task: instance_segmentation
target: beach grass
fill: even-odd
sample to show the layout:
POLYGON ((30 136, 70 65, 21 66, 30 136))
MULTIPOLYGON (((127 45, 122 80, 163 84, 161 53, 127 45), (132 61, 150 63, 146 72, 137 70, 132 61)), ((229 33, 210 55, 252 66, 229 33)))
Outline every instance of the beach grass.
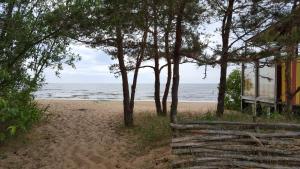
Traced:
MULTIPOLYGON (((204 121, 221 121, 242 122, 253 122, 254 119, 252 114, 246 113, 242 113, 237 111, 233 111, 227 110, 222 117, 217 117, 215 112, 213 111, 209 111, 203 114, 196 115, 194 114, 187 114, 189 113, 178 115, 179 122, 183 122, 204 121)), ((259 116, 255 117, 255 121, 257 122, 264 123, 300 123, 300 117, 299 115, 287 116, 286 114, 277 112, 273 112, 271 113, 263 113, 259 116)))
POLYGON ((134 127, 130 128, 121 127, 121 132, 126 132, 133 136, 134 140, 130 140, 134 142, 136 147, 135 148, 137 151, 141 153, 150 150, 161 147, 166 146, 170 143, 171 137, 171 133, 170 122, 168 117, 157 116, 157 115, 153 113, 145 112, 146 113, 142 113, 136 114, 135 119, 135 123, 134 127))
MULTIPOLYGON (((170 127, 170 123, 169 116, 165 117, 158 116, 152 112, 144 112, 135 114, 135 123, 134 127, 130 128, 120 127, 120 132, 123 133, 125 132, 130 137, 129 141, 135 146, 130 148, 130 153, 137 155, 146 153, 154 149, 169 146, 171 140, 172 132, 170 127)), ((236 111, 226 110, 222 117, 217 117, 215 111, 208 111, 204 113, 200 113, 182 112, 178 113, 178 123, 186 122, 209 121, 220 121, 243 122, 253 122, 253 118, 252 114, 247 113, 243 113, 236 111)), ((263 123, 300 123, 300 116, 295 116, 292 118, 276 112, 269 114, 263 114, 256 118, 256 122, 263 123)))

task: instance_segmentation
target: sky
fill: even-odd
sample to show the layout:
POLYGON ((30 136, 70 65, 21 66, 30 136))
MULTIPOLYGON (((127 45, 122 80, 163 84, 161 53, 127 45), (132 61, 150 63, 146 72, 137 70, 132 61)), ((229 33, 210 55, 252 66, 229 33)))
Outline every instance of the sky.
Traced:
MULTIPOLYGON (((109 71, 109 66, 114 63, 109 56, 102 51, 98 49, 90 48, 84 45, 77 44, 72 46, 73 52, 81 56, 81 61, 75 62, 76 69, 66 65, 64 65, 64 69, 60 72, 60 77, 56 76, 53 70, 49 69, 45 70, 46 83, 121 83, 121 77, 117 78, 109 71)), ((181 64, 180 67, 180 83, 218 83, 219 81, 220 68, 217 65, 215 68, 209 67, 207 71, 207 78, 203 80, 204 74, 204 67, 199 67, 194 64, 181 64)), ((148 68, 144 68, 146 69, 141 69, 139 74, 138 83, 154 83, 154 77, 153 70, 148 68)), ((161 73, 161 83, 165 83, 167 75, 166 70, 161 73)), ((237 67, 234 66, 230 66, 228 71, 230 72, 237 67)), ((130 73, 128 78, 132 79, 132 73, 130 73)))
MULTIPOLYGON (((122 83, 121 77, 116 78, 110 71, 109 68, 110 65, 116 63, 116 61, 113 61, 110 56, 105 53, 99 49, 91 48, 83 44, 75 44, 71 46, 73 52, 81 56, 81 61, 76 63, 76 69, 73 69, 72 67, 65 65, 63 70, 60 73, 60 78, 56 76, 53 70, 49 69, 45 70, 46 83, 122 83)), ((187 63, 180 65, 180 83, 207 83, 205 84, 215 83, 213 84, 219 83, 220 73, 220 69, 219 65, 212 67, 208 67, 207 72, 207 77, 203 79, 205 71, 205 66, 200 67, 194 64, 187 63)), ((222 43, 221 32, 217 29, 221 27, 221 22, 218 20, 213 20, 209 23, 204 23, 198 27, 198 31, 201 32, 200 37, 202 41, 207 43, 209 46, 205 52, 212 55, 212 50, 222 43)), ((138 80, 138 84, 145 83, 154 83, 154 74, 152 69, 146 68, 140 70, 138 80)), ((167 78, 167 73, 165 68, 161 73, 161 83, 165 83, 167 78)), ((229 65, 227 75, 228 75, 235 69, 240 69, 240 66, 234 65, 229 65)), ((238 40, 232 47, 238 47, 244 44, 238 40)), ((236 37, 231 32, 230 39, 231 43, 236 37)), ((129 73, 129 83, 132 82, 132 73, 129 73)), ((149 63, 153 65, 153 62, 149 63)))
MULTIPOLYGON (((81 61, 76 63, 76 70, 70 67, 65 65, 63 70, 61 71, 60 78, 56 76, 53 70, 49 69, 45 70, 46 83, 121 83, 121 77, 117 78, 109 71, 109 66, 117 61, 111 61, 111 57, 99 49, 91 48, 83 44, 75 44, 71 46, 73 53, 81 55, 81 61)), ((200 67, 194 64, 187 63, 180 65, 180 83, 219 83, 220 73, 220 66, 213 67, 208 67, 207 72, 207 77, 203 79, 205 70, 204 66, 200 67)), ((201 38, 206 40, 210 47, 214 48, 216 45, 221 43, 222 41, 220 34, 217 30, 220 26, 220 22, 216 21, 199 27, 199 31, 205 33, 201 38), (208 37, 204 36, 209 35, 208 37)), ((153 70, 148 68, 140 70, 139 74, 138 83, 154 83, 154 77, 153 70)), ((166 68, 161 74, 161 84, 166 82, 167 75, 166 68)), ((234 66, 228 66, 228 74, 233 70, 240 67, 234 66)), ((132 78, 132 73, 129 73, 129 77, 130 83, 132 78)))

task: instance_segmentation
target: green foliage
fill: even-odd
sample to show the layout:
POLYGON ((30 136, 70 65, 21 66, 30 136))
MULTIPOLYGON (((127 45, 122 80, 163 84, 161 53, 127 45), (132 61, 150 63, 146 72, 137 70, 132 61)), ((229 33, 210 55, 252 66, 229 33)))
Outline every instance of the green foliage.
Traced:
POLYGON ((24 102, 24 95, 20 94, 16 94, 13 98, 6 99, 0 98, 0 142, 5 140, 5 139, 15 135, 20 132, 25 132, 36 122, 40 119, 42 112, 32 100, 29 97, 27 102, 24 102))
POLYGON ((241 99, 241 75, 240 71, 236 69, 228 76, 227 81, 227 86, 225 98, 224 103, 225 101, 225 107, 228 109, 234 110, 238 110, 240 109, 241 99))
POLYGON ((16 135, 17 133, 27 131, 30 126, 40 118, 41 111, 33 101, 32 93, 36 91, 41 85, 44 79, 43 72, 47 67, 56 70, 57 75, 63 64, 74 66, 74 62, 78 60, 78 56, 70 52, 69 45, 71 40, 66 34, 73 23, 60 15, 56 15, 56 9, 64 2, 56 1, 41 1, 37 0, 27 1, 14 0, 12 1, 0 1, 1 8, 0 13, 1 22, 0 20, 0 141, 8 137, 16 135))

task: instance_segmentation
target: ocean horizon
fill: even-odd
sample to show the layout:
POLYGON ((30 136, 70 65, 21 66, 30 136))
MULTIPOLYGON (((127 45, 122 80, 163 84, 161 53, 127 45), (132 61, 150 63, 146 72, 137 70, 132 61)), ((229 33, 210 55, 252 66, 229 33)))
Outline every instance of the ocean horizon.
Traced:
MULTIPOLYGON (((35 98, 38 99, 78 100, 88 100, 111 101, 121 101, 123 98, 122 87, 122 83, 47 83, 42 86, 38 91, 34 93, 35 98)), ((218 84, 202 84, 184 83, 179 86, 178 100, 182 102, 217 102, 218 84)), ((137 86, 135 100, 138 101, 154 101, 154 84, 143 83, 145 84, 138 84, 137 86)), ((161 84, 161 98, 164 92, 165 84, 161 84)), ((168 100, 171 101, 171 88, 168 100)))

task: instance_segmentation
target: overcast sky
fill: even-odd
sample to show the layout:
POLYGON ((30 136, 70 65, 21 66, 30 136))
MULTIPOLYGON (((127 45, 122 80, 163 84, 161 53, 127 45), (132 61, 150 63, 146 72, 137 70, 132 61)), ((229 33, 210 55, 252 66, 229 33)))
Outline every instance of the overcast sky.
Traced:
MULTIPOLYGON (((46 81, 48 83, 121 83, 121 77, 117 78, 109 71, 109 67, 113 62, 109 56, 100 50, 89 48, 83 45, 77 45, 72 47, 74 52, 81 56, 82 60, 76 63, 76 70, 70 67, 65 65, 61 73, 60 77, 57 77, 53 71, 49 69, 45 71, 46 81)), ((207 78, 203 80, 204 74, 204 67, 199 67, 194 64, 184 64, 180 66, 180 83, 218 83, 220 70, 218 66, 214 68, 208 68, 207 78)), ((139 83, 154 83, 154 75, 152 69, 146 68, 141 70, 139 76, 139 83)), ((166 71, 163 71, 161 75, 161 83, 164 83, 166 80, 166 71)), ((228 71, 230 71, 235 68, 231 66, 228 71)), ((130 79, 132 76, 130 73, 130 79)))
MULTIPOLYGON (((61 73, 60 78, 56 77, 55 73, 51 70, 45 70, 46 80, 47 83, 121 83, 121 77, 115 78, 114 74, 110 73, 109 66, 115 62, 110 59, 112 58, 103 52, 103 51, 91 48, 84 45, 77 44, 72 46, 73 52, 80 55, 82 59, 76 63, 76 69, 66 66, 64 66, 64 70, 61 73)), ((180 67, 180 83, 219 83, 220 66, 216 66, 215 68, 209 67, 207 73, 207 78, 203 80, 204 74, 204 67, 199 67, 194 64, 181 64, 180 67)), ((217 21, 209 24, 205 24, 201 27, 199 27, 199 31, 204 33, 204 35, 201 35, 201 39, 206 39, 206 41, 211 48, 215 48, 216 44, 220 44, 222 41, 219 31, 215 30, 220 27, 220 23, 217 21)), ((154 83, 154 75, 152 70, 148 68, 140 70, 138 82, 141 83, 154 83)), ((166 68, 161 74, 161 83, 165 83, 166 79, 166 68)), ((228 73, 229 73, 238 66, 229 66, 228 73)), ((131 83, 132 74, 129 74, 130 81, 131 83)))

